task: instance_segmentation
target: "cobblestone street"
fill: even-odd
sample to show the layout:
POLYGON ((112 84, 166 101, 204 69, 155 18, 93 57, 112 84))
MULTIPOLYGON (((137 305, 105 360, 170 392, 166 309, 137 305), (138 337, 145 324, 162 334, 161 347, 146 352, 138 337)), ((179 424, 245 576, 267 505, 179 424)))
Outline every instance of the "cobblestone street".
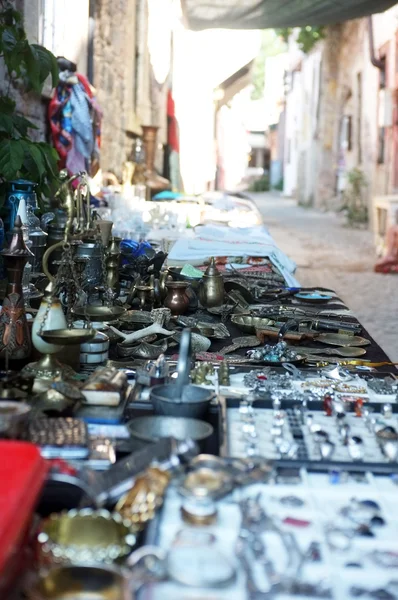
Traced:
POLYGON ((323 213, 297 206, 295 201, 282 198, 278 193, 249 194, 257 205, 263 216, 265 224, 281 249, 297 263, 296 276, 303 286, 320 286, 334 289, 353 311, 369 332, 394 361, 398 361, 398 308, 397 304, 398 292, 398 275, 386 275, 373 273, 373 266, 376 259, 373 244, 373 234, 367 231, 344 228, 342 217, 331 213, 323 213))

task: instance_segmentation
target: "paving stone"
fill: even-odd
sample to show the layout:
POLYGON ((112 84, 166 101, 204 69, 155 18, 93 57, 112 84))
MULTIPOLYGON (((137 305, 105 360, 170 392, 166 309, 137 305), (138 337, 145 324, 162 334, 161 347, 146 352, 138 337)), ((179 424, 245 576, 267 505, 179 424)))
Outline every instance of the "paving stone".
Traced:
POLYGON ((366 230, 358 230, 345 227, 342 216, 331 213, 324 213, 298 206, 295 201, 283 198, 276 193, 249 194, 257 205, 271 234, 281 249, 298 264, 296 275, 302 286, 319 286, 334 289, 353 311, 369 332, 383 348, 392 360, 398 361, 398 275, 385 275, 372 272, 376 258, 372 233, 366 230))

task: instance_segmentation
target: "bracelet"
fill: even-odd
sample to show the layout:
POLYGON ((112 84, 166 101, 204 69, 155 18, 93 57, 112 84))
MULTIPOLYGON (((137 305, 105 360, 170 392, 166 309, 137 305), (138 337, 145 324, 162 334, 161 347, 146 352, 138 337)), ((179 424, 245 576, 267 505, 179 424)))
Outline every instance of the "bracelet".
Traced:
POLYGON ((128 554, 136 542, 136 538, 126 521, 117 513, 111 513, 106 510, 94 510, 89 508, 53 514, 44 521, 37 537, 40 557, 43 562, 61 564, 77 563, 84 564, 103 562, 110 563, 128 554))

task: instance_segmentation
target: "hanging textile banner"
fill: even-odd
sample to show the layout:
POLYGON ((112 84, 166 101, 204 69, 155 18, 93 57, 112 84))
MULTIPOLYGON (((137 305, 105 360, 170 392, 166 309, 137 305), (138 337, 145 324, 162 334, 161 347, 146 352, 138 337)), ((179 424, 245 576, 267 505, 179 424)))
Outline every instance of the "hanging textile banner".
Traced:
POLYGON ((195 30, 200 30, 214 28, 237 29, 255 29, 278 28, 302 26, 317 26, 331 24, 351 19, 363 17, 375 13, 384 11, 396 4, 396 0, 283 0, 245 0, 244 2, 236 0, 181 0, 183 12, 188 28, 195 30))

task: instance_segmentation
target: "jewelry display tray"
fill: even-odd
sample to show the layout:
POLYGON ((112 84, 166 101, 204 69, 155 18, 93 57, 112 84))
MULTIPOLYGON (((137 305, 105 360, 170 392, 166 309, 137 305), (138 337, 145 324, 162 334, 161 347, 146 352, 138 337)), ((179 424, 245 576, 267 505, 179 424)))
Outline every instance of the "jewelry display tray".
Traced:
MULTIPOLYGON (((280 523, 288 516, 308 522, 307 527, 295 527, 282 524, 282 529, 293 533, 301 551, 305 551, 313 541, 319 544, 321 560, 305 562, 300 575, 303 581, 322 582, 330 589, 330 596, 277 594, 272 597, 284 599, 329 597, 335 600, 348 600, 353 597, 350 592, 351 586, 371 590, 385 588, 394 577, 398 563, 398 549, 397 545, 398 523, 395 514, 397 487, 391 477, 377 476, 367 473, 360 482, 352 479, 332 485, 328 474, 312 473, 302 469, 298 483, 258 483, 242 490, 238 489, 229 496, 219 501, 217 522, 205 528, 207 534, 214 535, 216 548, 238 569, 235 583, 224 588, 210 589, 182 586, 169 580, 143 587, 137 594, 138 600, 194 600, 201 599, 236 600, 248 600, 246 577, 242 569, 242 563, 235 553, 241 519, 237 503, 245 497, 255 497, 261 493, 261 504, 267 513, 280 523), (342 519, 340 510, 353 499, 377 502, 386 525, 374 530, 375 536, 371 538, 358 536, 351 538, 347 548, 331 548, 327 538, 327 530, 338 535, 346 529, 348 523, 342 519), (303 506, 296 508, 284 505, 281 500, 287 496, 302 499, 303 506), (380 562, 384 558, 386 564, 380 562)), ((145 530, 144 544, 158 545, 166 551, 171 548, 178 532, 190 527, 182 521, 180 513, 181 499, 173 488, 169 488, 163 507, 145 530)), ((279 572, 284 573, 288 563, 286 552, 274 534, 260 531, 261 537, 267 548, 267 554, 279 572)), ((257 585, 267 590, 267 582, 263 575, 263 567, 250 558, 257 585)), ((363 595, 364 599, 389 597, 381 595, 363 595)), ((199 537, 202 530, 198 528, 199 537)))
MULTIPOLYGON (((352 406, 346 420, 352 428, 352 435, 359 435, 365 439, 365 445, 364 460, 356 461, 350 458, 345 446, 339 441, 335 418, 326 416, 321 401, 312 401, 308 403, 308 413, 313 414, 313 423, 319 423, 336 445, 335 456, 328 460, 320 458, 312 444, 305 425, 300 426, 293 410, 294 400, 281 400, 281 410, 286 411, 291 435, 290 439, 298 444, 297 459, 281 458, 272 445, 272 439, 269 431, 272 423, 273 406, 271 399, 256 400, 253 406, 254 412, 258 414, 258 418, 264 438, 261 445, 259 456, 279 467, 290 468, 304 468, 311 472, 325 472, 333 470, 354 470, 358 472, 369 472, 379 475, 388 475, 392 473, 398 473, 398 461, 390 462, 383 456, 374 434, 369 433, 361 417, 356 417, 352 406)), ((243 445, 239 440, 239 399, 224 397, 220 397, 223 431, 219 438, 225 441, 220 448, 220 455, 225 457, 242 458, 247 458, 243 445)), ((394 425, 398 430, 398 404, 392 404, 393 415, 388 424, 394 425)), ((369 403, 365 406, 375 410, 375 416, 379 415, 380 403, 369 403)))

